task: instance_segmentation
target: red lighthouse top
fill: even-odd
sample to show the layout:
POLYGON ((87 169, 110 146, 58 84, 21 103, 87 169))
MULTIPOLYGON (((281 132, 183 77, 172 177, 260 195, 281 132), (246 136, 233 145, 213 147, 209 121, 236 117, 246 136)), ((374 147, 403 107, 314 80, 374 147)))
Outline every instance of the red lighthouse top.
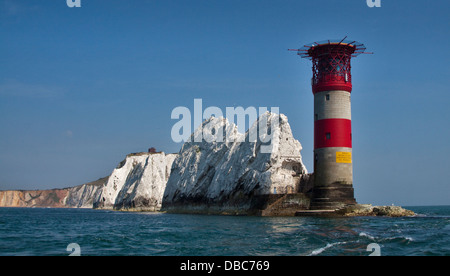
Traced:
POLYGON ((343 40, 331 40, 316 42, 306 45, 300 49, 293 50, 297 51, 299 56, 312 60, 313 66, 313 72, 312 85, 314 94, 322 91, 341 90, 351 92, 352 90, 351 73, 351 58, 363 53, 365 53, 366 47, 361 43, 354 41, 346 40, 346 36, 343 40))

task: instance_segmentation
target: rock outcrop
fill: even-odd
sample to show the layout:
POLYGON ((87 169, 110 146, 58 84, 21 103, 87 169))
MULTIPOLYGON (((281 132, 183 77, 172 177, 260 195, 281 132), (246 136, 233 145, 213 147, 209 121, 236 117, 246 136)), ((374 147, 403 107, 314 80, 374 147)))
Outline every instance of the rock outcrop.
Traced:
POLYGON ((415 214, 414 212, 403 208, 398 206, 373 206, 369 204, 356 204, 336 211, 337 214, 349 217, 362 216, 380 216, 395 217, 414 216, 415 214))
POLYGON ((101 209, 108 209, 134 211, 158 211, 161 207, 162 198, 171 170, 172 163, 177 154, 166 154, 162 152, 160 153, 140 153, 128 155, 111 174, 108 181, 94 199, 94 208, 101 209))
MULTIPOLYGON (((191 136, 190 141, 185 143, 173 164, 172 172, 167 184, 163 199, 162 210, 168 212, 189 213, 226 214, 262 214, 270 202, 280 204, 280 199, 285 195, 299 192, 300 177, 307 174, 307 170, 303 164, 300 152, 302 148, 300 142, 294 139, 286 116, 265 112, 252 126, 245 134, 239 133, 236 125, 229 123, 227 119, 212 117, 204 122, 191 136), (255 133, 258 133, 258 139, 252 139, 255 133), (213 139, 220 136, 224 139, 213 139)), ((296 206, 296 208, 306 208, 306 206, 296 206)), ((303 200, 296 200, 304 204, 303 200)))

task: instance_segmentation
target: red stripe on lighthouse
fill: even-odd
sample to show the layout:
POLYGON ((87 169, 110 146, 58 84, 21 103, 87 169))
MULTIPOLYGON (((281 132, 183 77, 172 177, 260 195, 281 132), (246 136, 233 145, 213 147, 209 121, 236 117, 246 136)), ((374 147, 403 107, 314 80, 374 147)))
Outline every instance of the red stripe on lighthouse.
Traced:
POLYGON ((315 121, 314 142, 314 149, 332 147, 343 147, 352 148, 351 120, 345 119, 324 119, 322 120, 315 121))

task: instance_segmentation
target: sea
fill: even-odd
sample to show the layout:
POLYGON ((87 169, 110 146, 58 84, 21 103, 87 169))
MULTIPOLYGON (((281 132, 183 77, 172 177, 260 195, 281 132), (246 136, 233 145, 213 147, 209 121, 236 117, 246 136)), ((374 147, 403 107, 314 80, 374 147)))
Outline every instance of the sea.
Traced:
POLYGON ((86 209, 16 208, 0 208, 0 256, 181 256, 370 256, 450 256, 450 206, 429 206, 425 207, 404 207, 417 213, 417 216, 397 218, 383 217, 328 218, 306 217, 267 217, 191 215, 156 213, 136 213, 86 209))

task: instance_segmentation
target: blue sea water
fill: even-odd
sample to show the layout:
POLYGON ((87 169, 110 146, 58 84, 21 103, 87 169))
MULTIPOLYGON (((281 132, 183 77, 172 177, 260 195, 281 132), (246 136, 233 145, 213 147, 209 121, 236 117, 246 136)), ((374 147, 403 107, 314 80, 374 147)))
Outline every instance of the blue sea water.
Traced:
POLYGON ((79 245, 79 254, 93 256, 131 255, 160 256, 283 256, 350 255, 367 256, 373 252, 368 250, 369 244, 377 244, 380 255, 420 256, 433 255, 450 255, 450 206, 435 206, 433 207, 407 207, 420 215, 414 217, 396 218, 376 217, 334 218, 286 217, 248 217, 189 215, 154 213, 131 213, 84 209, 9 208, 0 208, 0 256, 18 255, 23 256, 66 256, 72 253, 67 247, 74 243, 79 245))

